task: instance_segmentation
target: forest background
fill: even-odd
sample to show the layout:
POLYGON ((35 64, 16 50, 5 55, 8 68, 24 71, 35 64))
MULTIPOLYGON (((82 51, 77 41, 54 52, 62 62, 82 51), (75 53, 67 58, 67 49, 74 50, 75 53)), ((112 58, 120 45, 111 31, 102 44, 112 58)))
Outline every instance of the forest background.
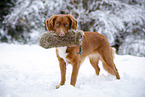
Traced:
POLYGON ((117 53, 120 54, 126 54, 144 57, 145 55, 145 0, 2 0, 4 1, 0 1, 0 42, 26 44, 38 44, 38 41, 41 34, 45 31, 46 31, 45 23, 46 19, 50 18, 52 15, 57 14, 70 14, 78 20, 78 29, 80 29, 86 31, 92 31, 100 33, 105 35, 108 39, 111 45, 117 49, 117 53))

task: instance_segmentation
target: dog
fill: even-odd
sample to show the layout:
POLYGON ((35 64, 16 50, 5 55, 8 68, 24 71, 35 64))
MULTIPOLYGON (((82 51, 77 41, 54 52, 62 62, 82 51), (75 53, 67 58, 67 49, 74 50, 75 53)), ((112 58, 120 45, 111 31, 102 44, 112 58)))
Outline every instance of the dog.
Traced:
MULTIPOLYGON (((78 53, 80 49, 80 46, 72 47, 60 47, 56 48, 56 53, 59 63, 61 73, 61 77, 60 86, 65 84, 66 78, 66 65, 67 63, 72 64, 73 70, 72 68, 72 72, 70 84, 74 86, 75 86, 77 80, 77 76, 79 71, 80 66, 83 62, 86 57, 88 56, 91 64, 95 70, 96 74, 99 75, 100 69, 98 65, 99 60, 101 60, 104 68, 106 71, 112 75, 116 76, 117 79, 120 79, 120 77, 117 69, 113 61, 114 54, 114 50, 111 47, 106 37, 103 35, 96 32, 94 32, 86 31, 85 33, 84 31, 83 39, 81 47, 81 51, 82 49, 83 53, 79 54, 78 53)), ((78 22, 77 21, 72 15, 68 14, 68 15, 61 14, 59 15, 54 15, 50 17, 50 18, 46 20, 46 27, 48 31, 55 31, 59 36, 63 38, 66 34, 68 29, 72 29, 77 30, 77 26, 78 22)))

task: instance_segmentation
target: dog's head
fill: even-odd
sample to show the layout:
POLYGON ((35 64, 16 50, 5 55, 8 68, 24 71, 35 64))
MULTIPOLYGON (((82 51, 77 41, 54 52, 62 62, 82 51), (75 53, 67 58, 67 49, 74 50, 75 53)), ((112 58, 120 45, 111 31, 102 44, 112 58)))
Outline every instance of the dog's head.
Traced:
POLYGON ((68 29, 72 29, 76 30, 77 28, 77 20, 74 18, 72 18, 74 17, 69 14, 67 15, 61 15, 63 14, 59 15, 54 15, 48 19, 46 21, 46 26, 48 31, 56 31, 57 34, 61 37, 66 35, 68 29))

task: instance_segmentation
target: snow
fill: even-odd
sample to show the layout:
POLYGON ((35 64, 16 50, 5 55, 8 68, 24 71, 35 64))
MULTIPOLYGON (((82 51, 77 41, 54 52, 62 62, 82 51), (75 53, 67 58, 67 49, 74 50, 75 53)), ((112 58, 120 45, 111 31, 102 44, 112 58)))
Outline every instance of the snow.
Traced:
POLYGON ((115 60, 114 60, 120 74, 121 78, 120 80, 117 80, 114 76, 110 75, 105 71, 104 70, 100 61, 99 65, 101 69, 101 72, 99 76, 96 75, 94 70, 91 66, 87 57, 86 59, 82 65, 80 69, 77 82, 76 87, 71 86, 69 83, 70 83, 70 79, 72 67, 71 65, 67 65, 67 67, 66 84, 58 89, 56 89, 56 87, 59 83, 60 79, 60 74, 59 65, 56 57, 55 50, 54 48, 50 49, 44 49, 37 45, 27 45, 11 44, 7 44, 1 43, 0 46, 0 97, 145 97, 145 61, 145 57, 138 57, 126 55, 115 55, 115 60))

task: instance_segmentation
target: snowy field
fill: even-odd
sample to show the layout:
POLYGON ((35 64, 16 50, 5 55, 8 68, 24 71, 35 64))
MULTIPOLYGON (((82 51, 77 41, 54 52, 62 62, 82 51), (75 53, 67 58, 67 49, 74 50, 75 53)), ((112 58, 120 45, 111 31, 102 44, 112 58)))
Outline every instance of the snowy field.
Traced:
POLYGON ((145 97, 145 57, 138 57, 126 55, 115 55, 115 63, 117 67, 120 74, 121 78, 120 80, 115 79, 115 77, 106 73, 102 67, 102 65, 100 61, 99 65, 101 69, 101 72, 99 76, 96 75, 94 70, 91 66, 87 57, 86 59, 82 65, 80 69, 77 82, 76 87, 69 85, 70 81, 71 69, 72 71, 71 65, 67 65, 67 73, 66 84, 58 89, 54 88, 59 84, 60 78, 60 72, 58 62, 55 53, 55 49, 44 49, 40 47, 37 45, 28 45, 4 44, 0 44, 0 97, 145 97))

